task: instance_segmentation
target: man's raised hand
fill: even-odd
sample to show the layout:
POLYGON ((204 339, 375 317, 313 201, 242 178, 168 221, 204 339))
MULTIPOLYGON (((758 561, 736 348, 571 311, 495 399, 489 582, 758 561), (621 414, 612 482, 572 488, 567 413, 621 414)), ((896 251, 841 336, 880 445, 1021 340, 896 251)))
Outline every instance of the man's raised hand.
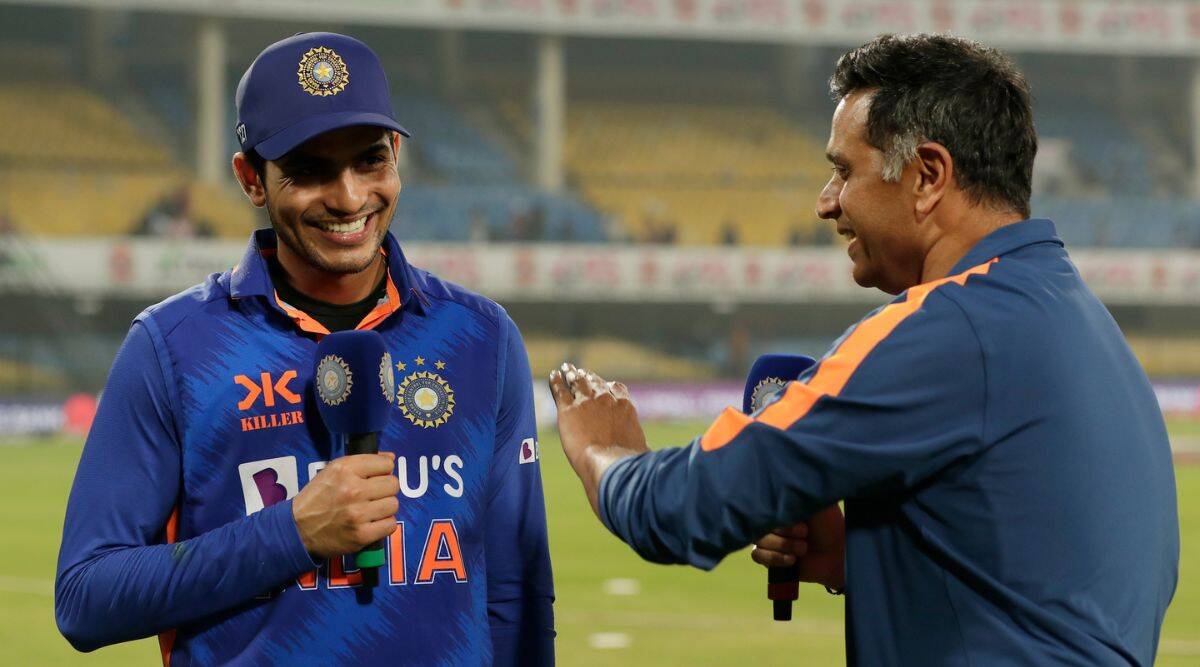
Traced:
POLYGON ((622 457, 648 451, 645 437, 627 388, 620 382, 608 382, 596 374, 566 363, 550 374, 550 388, 556 404, 558 426, 564 452, 573 469, 580 478, 592 508, 599 517, 598 490, 600 479, 611 464, 622 457))

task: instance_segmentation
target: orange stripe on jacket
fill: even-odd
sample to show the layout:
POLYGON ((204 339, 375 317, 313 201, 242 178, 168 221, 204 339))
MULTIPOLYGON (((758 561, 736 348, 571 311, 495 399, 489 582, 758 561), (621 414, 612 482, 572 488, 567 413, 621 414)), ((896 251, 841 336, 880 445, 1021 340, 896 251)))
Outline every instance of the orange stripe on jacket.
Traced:
MULTIPOLYGON (((173 629, 162 632, 158 636, 162 658, 164 667, 169 667, 171 653, 176 636, 176 630, 173 629)), ((166 544, 173 544, 177 539, 179 515, 179 507, 176 506, 169 518, 166 527, 166 544)))
POLYGON ((822 360, 815 373, 807 383, 790 382, 783 398, 765 408, 755 419, 729 406, 700 438, 703 451, 711 451, 723 447, 737 437, 746 426, 755 421, 784 429, 804 417, 821 397, 838 395, 869 353, 893 331, 900 323, 919 310, 925 300, 936 288, 949 283, 964 285, 970 276, 987 274, 993 262, 999 261, 995 258, 956 275, 924 283, 908 290, 904 301, 891 304, 858 325, 833 353, 822 360))

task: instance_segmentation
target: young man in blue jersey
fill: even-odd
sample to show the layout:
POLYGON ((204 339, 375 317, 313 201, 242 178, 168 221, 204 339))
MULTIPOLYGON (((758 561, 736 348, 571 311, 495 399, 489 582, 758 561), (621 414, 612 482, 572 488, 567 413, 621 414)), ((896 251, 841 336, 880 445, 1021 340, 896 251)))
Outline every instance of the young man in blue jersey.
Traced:
POLYGON ((850 328, 821 360, 752 417, 729 408, 691 446, 650 451, 624 387, 569 365, 551 375, 563 446, 603 524, 648 560, 712 568, 726 555, 758 540, 753 559, 765 565, 800 565, 801 577, 846 592, 848 661, 860 665, 1151 665, 1178 575, 1179 539, 1172 461, 1163 420, 1148 381, 1109 313, 1084 284, 1048 220, 1028 219, 1035 137, 1027 85, 1007 57, 977 44, 948 36, 880 37, 841 57, 831 83, 837 102, 827 153, 834 173, 818 199, 817 212, 848 239, 855 281, 898 296, 850 328))
POLYGON ((528 361, 518 329, 500 306, 409 265, 389 228, 400 189, 396 155, 405 130, 394 118, 384 71, 374 53, 358 40, 330 33, 309 33, 283 40, 262 51, 243 77, 237 91, 239 152, 233 159, 234 174, 252 203, 267 210, 272 228, 256 231, 239 265, 140 314, 117 356, 78 469, 67 512, 56 585, 56 616, 61 631, 80 651, 159 633, 165 663, 186 664, 331 664, 548 665, 553 663, 553 594, 528 361), (376 330, 386 341, 396 379, 396 406, 377 455, 341 456, 313 404, 313 352, 321 335, 351 328, 376 330), (380 538, 386 541, 386 560, 371 596, 359 596, 353 553, 380 538))

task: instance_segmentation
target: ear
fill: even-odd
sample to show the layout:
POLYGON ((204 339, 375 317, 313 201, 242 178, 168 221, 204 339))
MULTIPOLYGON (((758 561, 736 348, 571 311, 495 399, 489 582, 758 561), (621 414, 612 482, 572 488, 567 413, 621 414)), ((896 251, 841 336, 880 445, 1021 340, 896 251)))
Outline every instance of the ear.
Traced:
POLYGON ((954 180, 953 160, 947 148, 940 143, 928 141, 918 145, 915 163, 917 174, 913 187, 916 209, 923 217, 929 215, 948 192, 954 180))
POLYGON ((398 132, 394 131, 390 131, 393 151, 394 162, 398 165, 399 163, 399 153, 402 140, 402 135, 398 132))
POLYGON ((232 166, 235 177, 242 189, 253 205, 260 208, 264 206, 266 202, 265 186, 257 173, 249 161, 241 151, 233 155, 232 166))

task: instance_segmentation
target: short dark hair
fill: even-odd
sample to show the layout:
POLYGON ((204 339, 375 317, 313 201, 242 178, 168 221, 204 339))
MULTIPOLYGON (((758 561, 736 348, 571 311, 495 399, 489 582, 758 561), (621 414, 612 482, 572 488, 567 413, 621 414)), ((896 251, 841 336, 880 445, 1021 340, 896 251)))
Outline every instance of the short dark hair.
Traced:
POLYGON ((264 158, 253 149, 251 149, 243 153, 246 160, 251 166, 261 181, 265 174, 265 168, 266 162, 264 158))
POLYGON ((858 91, 873 91, 867 123, 868 142, 885 153, 884 178, 896 180, 904 164, 914 157, 920 141, 934 141, 945 146, 954 160, 957 181, 972 201, 1011 208, 1025 217, 1029 217, 1032 171, 1037 145, 1028 83, 1008 56, 976 42, 949 36, 921 34, 901 36, 884 34, 839 57, 829 85, 836 101, 858 91))

